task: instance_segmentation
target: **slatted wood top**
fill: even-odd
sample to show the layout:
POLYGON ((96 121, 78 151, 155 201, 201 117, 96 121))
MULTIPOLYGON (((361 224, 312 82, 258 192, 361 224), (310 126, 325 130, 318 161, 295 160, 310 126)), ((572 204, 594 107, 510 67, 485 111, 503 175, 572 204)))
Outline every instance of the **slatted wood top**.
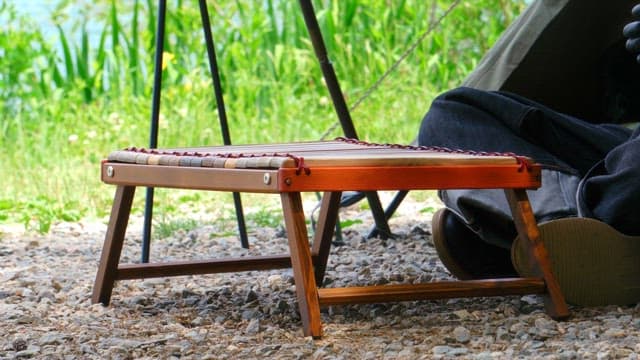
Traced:
POLYGON ((139 164, 199 167, 247 169, 272 169, 302 167, 309 168, 323 167, 384 166, 433 166, 444 165, 448 166, 467 165, 521 165, 523 161, 530 163, 529 159, 509 154, 494 154, 465 152, 461 150, 455 150, 383 144, 371 144, 350 140, 244 145, 178 148, 149 150, 133 148, 111 152, 107 161, 139 164))

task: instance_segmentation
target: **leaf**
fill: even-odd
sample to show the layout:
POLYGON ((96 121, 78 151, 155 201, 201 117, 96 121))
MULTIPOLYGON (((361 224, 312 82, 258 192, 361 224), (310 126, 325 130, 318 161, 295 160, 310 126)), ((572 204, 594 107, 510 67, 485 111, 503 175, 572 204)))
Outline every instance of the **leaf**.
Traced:
POLYGON ((345 228, 358 224, 362 224, 363 223, 362 220, 358 219, 353 219, 351 220, 341 220, 340 223, 340 227, 344 229, 345 228))
POLYGON ((63 52, 64 62, 66 73, 67 80, 67 84, 72 83, 75 76, 74 66, 72 58, 72 55, 67 38, 61 26, 58 24, 55 26, 57 27, 63 52))

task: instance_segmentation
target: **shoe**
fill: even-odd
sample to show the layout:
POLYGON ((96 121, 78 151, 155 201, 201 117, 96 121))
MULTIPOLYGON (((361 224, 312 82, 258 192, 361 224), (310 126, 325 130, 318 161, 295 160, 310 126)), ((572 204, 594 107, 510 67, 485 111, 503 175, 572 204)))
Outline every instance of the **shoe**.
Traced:
MULTIPOLYGON (((588 218, 563 218, 539 224, 540 238, 548 253, 552 271, 558 283, 567 303, 583 306, 628 305, 640 302, 640 236, 626 236, 603 222, 588 218)), ((526 277, 535 276, 524 243, 518 236, 512 244, 512 259, 514 266, 520 275, 526 277)))
POLYGON ((515 277, 517 273, 512 265, 510 251, 506 249, 489 244, 484 241, 475 233, 456 215, 450 210, 445 208, 437 211, 434 215, 432 221, 432 237, 436 251, 441 261, 450 273, 460 280, 466 280, 496 278, 515 277))

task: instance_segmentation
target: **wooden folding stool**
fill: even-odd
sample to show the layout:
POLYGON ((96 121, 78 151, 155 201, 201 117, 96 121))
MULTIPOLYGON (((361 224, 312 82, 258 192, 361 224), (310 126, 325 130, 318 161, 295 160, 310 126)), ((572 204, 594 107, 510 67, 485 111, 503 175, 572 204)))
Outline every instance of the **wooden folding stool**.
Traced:
POLYGON ((551 270, 546 250, 539 238, 539 232, 526 192, 541 186, 540 166, 525 158, 509 154, 484 154, 454 151, 444 149, 365 143, 348 139, 338 139, 335 141, 261 145, 225 146, 162 150, 131 149, 113 152, 102 164, 102 180, 117 187, 110 220, 94 286, 92 302, 109 304, 115 281, 140 278, 284 268, 292 267, 304 334, 317 338, 322 335, 320 306, 360 303, 525 294, 543 294, 547 313, 554 319, 565 319, 570 313, 551 270), (531 262, 535 267, 536 277, 439 282, 419 284, 368 286, 341 288, 318 288, 324 276, 342 191, 457 189, 463 188, 503 189, 509 202, 519 236, 529 243, 531 262), (135 189, 139 186, 194 189, 236 192, 280 193, 289 246, 290 254, 194 261, 129 264, 120 265, 119 261, 135 189), (317 229, 311 246, 308 238, 301 198, 301 192, 324 192, 317 229))

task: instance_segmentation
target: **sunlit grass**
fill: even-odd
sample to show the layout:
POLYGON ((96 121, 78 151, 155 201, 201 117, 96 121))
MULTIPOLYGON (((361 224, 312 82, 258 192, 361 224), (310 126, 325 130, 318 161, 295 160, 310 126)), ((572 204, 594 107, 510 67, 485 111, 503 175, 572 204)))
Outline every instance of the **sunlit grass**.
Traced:
MULTIPOLYGON (((99 161, 112 150, 148 144, 151 98, 156 1, 98 1, 72 2, 81 11, 74 17, 64 15, 70 2, 64 1, 50 20, 58 34, 44 36, 35 22, 16 13, 5 4, 0 9, 0 57, 0 185, 0 221, 19 222, 43 232, 52 222, 87 217, 103 217, 109 209, 114 189, 99 182, 99 161), (88 31, 87 23, 100 30, 96 33, 88 31)), ((328 132, 337 121, 296 1, 209 1, 214 36, 220 65, 233 143, 264 143, 331 138, 341 135, 340 128, 328 132)), ((524 0, 483 0, 461 3, 417 47, 385 81, 353 111, 352 116, 360 137, 368 141, 411 143, 433 97, 459 84, 508 24, 523 8, 524 0)), ((348 104, 354 104, 432 23, 440 18, 453 1, 393 1, 319 0, 314 2, 327 46, 348 104)), ((167 24, 167 63, 164 70, 159 147, 216 144, 222 143, 196 2, 169 1, 167 24)), ((169 204, 177 202, 207 207, 207 200, 180 197, 159 191, 157 211, 176 212, 169 204)), ((143 192, 139 192, 135 205, 139 210, 143 192)))

